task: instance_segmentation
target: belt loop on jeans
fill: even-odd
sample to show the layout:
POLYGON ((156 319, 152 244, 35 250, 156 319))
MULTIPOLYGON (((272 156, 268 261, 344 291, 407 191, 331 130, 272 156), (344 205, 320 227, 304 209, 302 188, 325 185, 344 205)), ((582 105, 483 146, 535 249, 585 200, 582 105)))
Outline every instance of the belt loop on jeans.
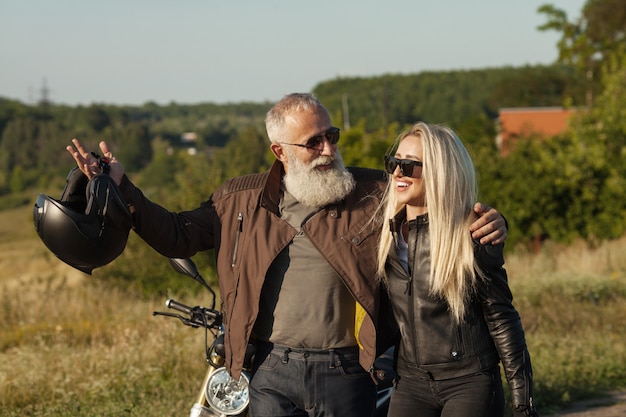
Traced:
POLYGON ((332 349, 329 349, 330 358, 330 362, 329 369, 334 369, 338 364, 340 367, 340 359, 337 358, 339 357, 335 354, 335 350, 331 348, 332 349))
POLYGON ((283 354, 282 362, 286 364, 287 362, 288 364, 289 357, 289 353, 291 350, 291 349, 287 347, 284 351, 283 354))

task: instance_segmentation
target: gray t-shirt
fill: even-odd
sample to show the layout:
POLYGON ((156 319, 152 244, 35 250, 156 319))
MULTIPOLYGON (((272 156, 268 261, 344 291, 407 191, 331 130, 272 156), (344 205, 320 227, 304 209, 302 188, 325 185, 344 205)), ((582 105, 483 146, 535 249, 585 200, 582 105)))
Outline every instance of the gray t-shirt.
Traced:
POLYGON ((260 310, 255 326, 255 335, 260 340, 293 347, 302 347, 324 349, 357 346, 354 334, 355 320, 355 301, 338 275, 299 227, 320 210, 298 203, 290 194, 285 191, 280 205, 281 217, 299 232, 290 244, 277 257, 268 270, 260 299, 260 310))

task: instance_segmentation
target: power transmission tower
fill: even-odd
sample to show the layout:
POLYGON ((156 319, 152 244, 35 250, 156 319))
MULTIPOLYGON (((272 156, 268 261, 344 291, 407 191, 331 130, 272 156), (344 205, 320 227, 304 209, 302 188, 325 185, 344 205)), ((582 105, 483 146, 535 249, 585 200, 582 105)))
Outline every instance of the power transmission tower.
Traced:
POLYGON ((47 85, 47 80, 44 76, 42 84, 42 88, 40 90, 41 97, 40 98, 39 105, 45 108, 49 107, 50 101, 49 97, 50 91, 47 85))

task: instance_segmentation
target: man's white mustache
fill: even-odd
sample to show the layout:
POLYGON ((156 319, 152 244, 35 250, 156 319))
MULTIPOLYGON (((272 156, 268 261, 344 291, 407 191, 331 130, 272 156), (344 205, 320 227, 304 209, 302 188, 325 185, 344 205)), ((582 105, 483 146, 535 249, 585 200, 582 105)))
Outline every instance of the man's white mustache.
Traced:
POLYGON ((321 156, 317 158, 311 163, 311 167, 315 167, 323 165, 328 165, 334 162, 335 158, 331 156, 321 156))

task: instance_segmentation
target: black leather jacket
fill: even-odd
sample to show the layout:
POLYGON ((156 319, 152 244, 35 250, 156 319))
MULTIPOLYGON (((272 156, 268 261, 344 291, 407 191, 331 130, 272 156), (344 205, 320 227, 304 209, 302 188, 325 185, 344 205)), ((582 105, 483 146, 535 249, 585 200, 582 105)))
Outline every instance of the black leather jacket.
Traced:
MULTIPOLYGON (((487 278, 478 280, 477 288, 467 308, 464 321, 458 324, 452 319, 446 302, 429 294, 428 276, 430 269, 429 231, 427 214, 409 222, 408 251, 408 263, 412 273, 407 273, 401 263, 395 250, 391 250, 386 267, 393 313, 401 331, 401 339, 398 346, 397 369, 400 376, 406 372, 417 373, 435 380, 454 378, 489 369, 502 362, 510 390, 513 406, 527 406, 532 408, 532 368, 519 315, 512 303, 512 295, 508 285, 506 271, 502 268, 504 261, 501 245, 476 245, 475 253, 479 264, 487 278)), ((402 213, 396 220, 399 225, 404 217, 402 213)), ((398 228, 392 225, 396 241, 398 228)))

